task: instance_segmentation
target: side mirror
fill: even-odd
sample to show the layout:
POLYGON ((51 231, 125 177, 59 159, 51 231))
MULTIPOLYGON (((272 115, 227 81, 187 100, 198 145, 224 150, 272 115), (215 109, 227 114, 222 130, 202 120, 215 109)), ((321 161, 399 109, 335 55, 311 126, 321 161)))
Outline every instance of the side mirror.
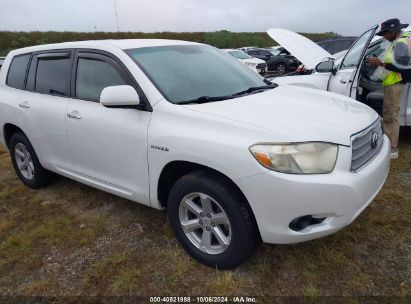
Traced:
POLYGON ((116 86, 112 86, 104 88, 100 96, 100 102, 103 106, 108 107, 134 107, 140 105, 140 99, 138 94, 135 89, 131 86, 127 85, 120 85, 116 86))
POLYGON ((334 60, 327 60, 329 61, 324 61, 319 63, 315 68, 315 71, 321 73, 326 73, 333 72, 334 68, 334 60))

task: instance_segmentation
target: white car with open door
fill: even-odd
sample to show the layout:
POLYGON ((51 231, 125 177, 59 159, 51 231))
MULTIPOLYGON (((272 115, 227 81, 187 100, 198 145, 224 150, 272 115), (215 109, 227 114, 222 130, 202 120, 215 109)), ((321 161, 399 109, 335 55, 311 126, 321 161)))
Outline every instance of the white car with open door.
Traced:
MULTIPOLYGON (((302 75, 296 75, 267 78, 271 81, 280 84, 287 84, 300 86, 338 93, 355 99, 371 106, 380 112, 383 98, 382 87, 381 82, 373 80, 370 77, 373 73, 375 69, 367 65, 366 60, 368 56, 379 55, 382 51, 384 45, 382 38, 376 39, 375 34, 378 27, 377 25, 366 30, 356 41, 344 56, 337 59, 308 38, 291 31, 282 29, 270 29, 267 32, 274 40, 285 47, 299 60, 303 63, 306 69, 313 72, 302 75)), ((400 114, 400 124, 403 126, 411 126, 411 92, 409 84, 402 99, 400 114)))

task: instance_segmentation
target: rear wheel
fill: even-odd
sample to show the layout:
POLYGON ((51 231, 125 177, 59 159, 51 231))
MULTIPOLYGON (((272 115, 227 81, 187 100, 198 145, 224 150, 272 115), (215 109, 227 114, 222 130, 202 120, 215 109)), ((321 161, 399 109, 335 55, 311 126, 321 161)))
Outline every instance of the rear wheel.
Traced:
POLYGON ((208 266, 223 269, 228 269, 238 266, 250 255, 260 240, 256 225, 247 202, 229 182, 220 176, 204 171, 196 171, 183 177, 175 183, 170 192, 167 209, 168 216, 177 238, 188 253, 198 261, 208 266))
POLYGON ((278 65, 277 63, 276 69, 275 69, 278 74, 286 74, 287 72, 287 65, 284 63, 279 63, 278 65))
POLYGON ((35 152, 30 142, 26 136, 22 133, 16 133, 11 137, 9 146, 10 150, 11 159, 15 170, 21 181, 27 186, 34 189, 43 187, 49 184, 51 181, 52 174, 48 171, 44 169, 41 165, 35 152))

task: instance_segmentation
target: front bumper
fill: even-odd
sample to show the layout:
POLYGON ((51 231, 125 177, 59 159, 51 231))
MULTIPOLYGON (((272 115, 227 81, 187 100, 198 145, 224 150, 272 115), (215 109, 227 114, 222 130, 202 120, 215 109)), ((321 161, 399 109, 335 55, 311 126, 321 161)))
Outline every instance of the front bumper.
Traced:
POLYGON ((263 241, 267 243, 285 244, 302 242, 322 237, 333 233, 348 225, 357 218, 360 213, 369 205, 382 188, 389 172, 390 160, 390 146, 388 138, 384 135, 384 144, 378 155, 365 167, 357 173, 350 172, 351 158, 351 147, 339 146, 339 154, 335 168, 331 174, 321 175, 290 175, 271 171, 258 175, 235 180, 248 200, 254 213, 260 232, 263 241), (293 219, 308 215, 312 215, 317 218, 327 218, 321 223, 309 226, 301 231, 297 232, 289 228, 290 223, 293 219))

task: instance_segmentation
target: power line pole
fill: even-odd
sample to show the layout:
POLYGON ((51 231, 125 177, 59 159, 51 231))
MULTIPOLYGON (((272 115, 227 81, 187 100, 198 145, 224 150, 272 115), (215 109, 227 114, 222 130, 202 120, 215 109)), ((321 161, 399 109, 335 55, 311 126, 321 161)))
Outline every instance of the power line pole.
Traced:
POLYGON ((118 11, 117 6, 117 2, 116 0, 112 0, 114 1, 115 10, 116 20, 117 28, 117 32, 120 32, 119 23, 118 11))

